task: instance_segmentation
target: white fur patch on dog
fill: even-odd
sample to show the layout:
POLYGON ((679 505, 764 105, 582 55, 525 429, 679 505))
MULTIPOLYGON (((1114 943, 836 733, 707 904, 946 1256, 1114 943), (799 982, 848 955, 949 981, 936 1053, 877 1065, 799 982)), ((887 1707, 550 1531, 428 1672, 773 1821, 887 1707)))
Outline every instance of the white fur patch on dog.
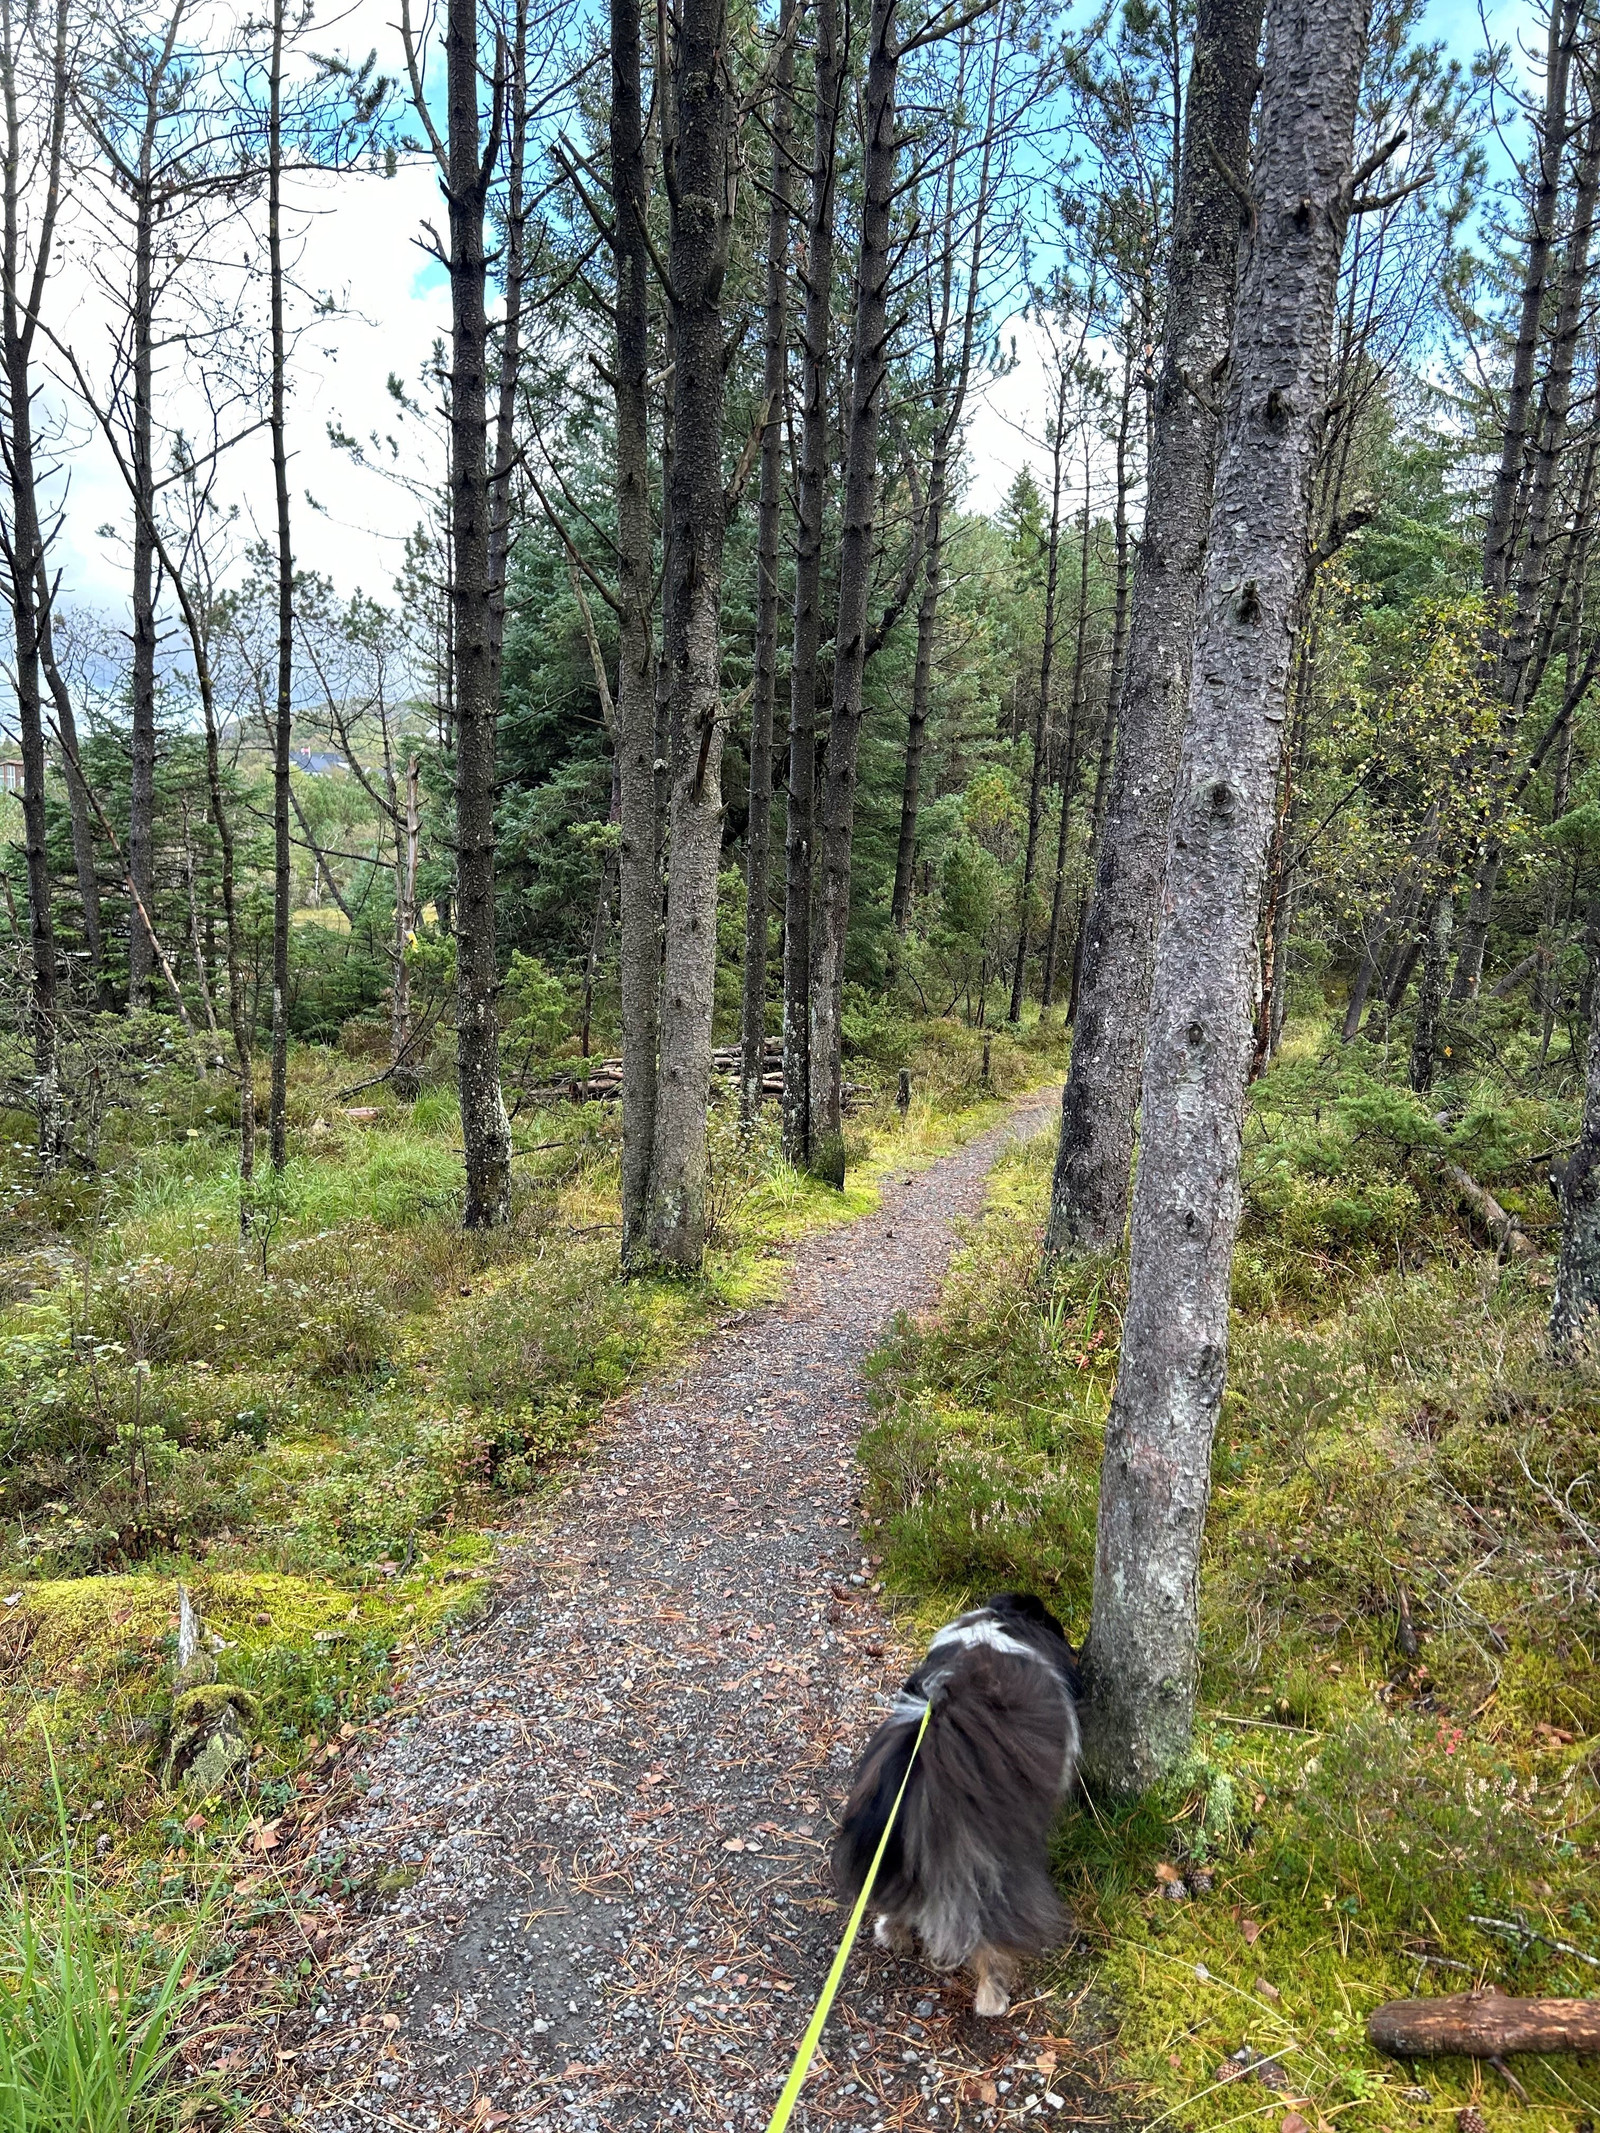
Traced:
POLYGON ((1043 1655, 1032 1646, 1011 1636, 1001 1628, 992 1616, 981 1615, 976 1618, 963 1617, 941 1629, 932 1640, 929 1649, 930 1653, 952 1646, 962 1649, 985 1645, 1007 1655, 1022 1657, 1048 1664, 1043 1655))

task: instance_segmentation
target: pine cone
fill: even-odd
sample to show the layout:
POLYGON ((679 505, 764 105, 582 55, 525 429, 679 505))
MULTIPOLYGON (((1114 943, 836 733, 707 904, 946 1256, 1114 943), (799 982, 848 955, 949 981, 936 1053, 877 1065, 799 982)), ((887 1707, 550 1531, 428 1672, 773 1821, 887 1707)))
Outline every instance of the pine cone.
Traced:
POLYGON ((1457 2133, 1489 2133, 1488 2124, 1475 2108, 1469 2106, 1463 2108, 1458 2112, 1456 2122, 1457 2133))

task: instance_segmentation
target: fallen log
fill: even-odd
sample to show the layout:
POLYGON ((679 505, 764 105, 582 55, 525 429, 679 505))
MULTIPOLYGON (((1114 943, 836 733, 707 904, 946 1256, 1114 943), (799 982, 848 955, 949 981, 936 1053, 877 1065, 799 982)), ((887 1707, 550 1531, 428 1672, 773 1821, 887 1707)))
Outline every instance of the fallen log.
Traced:
POLYGON ((1517 1221, 1494 1197, 1491 1193, 1459 1165, 1447 1160, 1443 1165, 1445 1175, 1460 1196, 1479 1217, 1501 1248, 1527 1259, 1538 1258, 1538 1250, 1517 1221))
POLYGON ((1398 2058, 1456 2055, 1492 2060, 1514 2053, 1569 2051, 1600 2053, 1600 2000, 1516 1997, 1486 1990, 1426 1999, 1393 2001, 1380 2006, 1368 2017, 1367 2036, 1372 2047, 1398 2058))

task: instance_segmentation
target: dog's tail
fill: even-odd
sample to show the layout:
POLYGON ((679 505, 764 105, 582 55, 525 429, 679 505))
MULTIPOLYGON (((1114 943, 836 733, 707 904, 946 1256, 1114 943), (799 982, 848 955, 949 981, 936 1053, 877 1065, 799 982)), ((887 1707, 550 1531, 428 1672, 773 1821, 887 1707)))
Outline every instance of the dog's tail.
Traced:
MULTIPOLYGON (((1059 1673, 1037 1661, 979 1645, 961 1651, 926 1684, 932 1712, 880 1870, 874 1902, 918 1932, 935 1967, 955 1968, 982 1942, 1028 1954, 1050 1944, 1062 1932, 1066 1917, 1048 1874, 1047 1847, 1051 1826, 1075 1768, 1079 1733, 1073 1700, 1059 1673)), ((908 1692, 868 1746, 832 1851, 835 1884, 848 1901, 860 1894, 911 1757, 925 1703, 921 1692, 908 1692)))

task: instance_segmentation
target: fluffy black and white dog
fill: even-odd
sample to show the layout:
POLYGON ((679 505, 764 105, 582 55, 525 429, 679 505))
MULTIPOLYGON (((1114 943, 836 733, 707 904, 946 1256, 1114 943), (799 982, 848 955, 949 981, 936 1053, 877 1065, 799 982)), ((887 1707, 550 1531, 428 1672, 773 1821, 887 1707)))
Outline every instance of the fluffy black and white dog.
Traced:
POLYGON ((1057 1620, 1032 1596, 1002 1592, 941 1629, 862 1757, 831 1853, 834 1881, 844 1901, 853 1902, 863 1886, 907 1768, 925 1708, 933 1709, 874 1891, 875 1937, 879 1944, 906 1955, 919 1943, 928 1963, 942 1972, 969 1966, 975 1980, 975 2013, 985 2017, 1005 2014, 1021 1961, 1059 1939, 1068 1921, 1049 1874, 1047 1845, 1053 1823, 1074 1776, 1079 1746, 1075 1657, 1057 1620))

